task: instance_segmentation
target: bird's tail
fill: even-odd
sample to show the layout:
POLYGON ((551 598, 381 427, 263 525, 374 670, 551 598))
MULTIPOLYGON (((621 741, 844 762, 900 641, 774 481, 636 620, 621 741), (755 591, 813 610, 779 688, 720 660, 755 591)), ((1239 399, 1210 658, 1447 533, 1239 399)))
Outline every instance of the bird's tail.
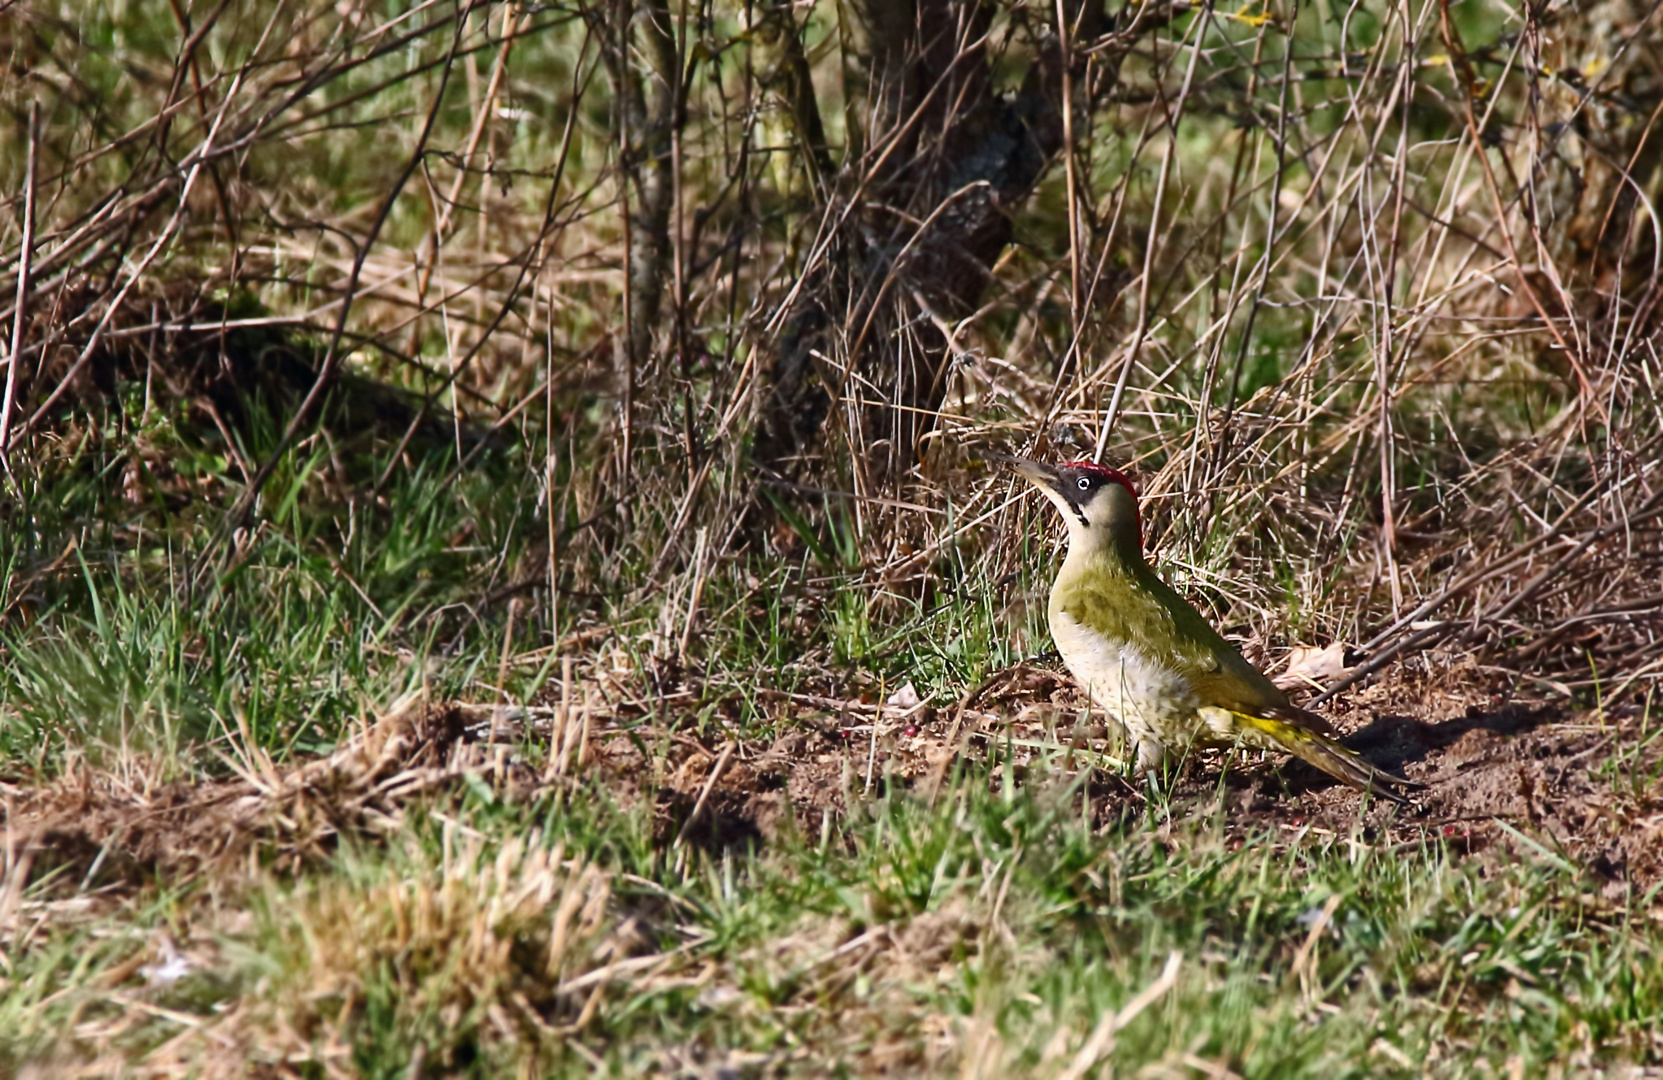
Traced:
POLYGON ((1279 719, 1262 717, 1230 710, 1233 717, 1249 730, 1260 733, 1281 748, 1350 786, 1400 804, 1408 801, 1395 787, 1420 788, 1425 786, 1371 766, 1357 754, 1329 735, 1279 719))

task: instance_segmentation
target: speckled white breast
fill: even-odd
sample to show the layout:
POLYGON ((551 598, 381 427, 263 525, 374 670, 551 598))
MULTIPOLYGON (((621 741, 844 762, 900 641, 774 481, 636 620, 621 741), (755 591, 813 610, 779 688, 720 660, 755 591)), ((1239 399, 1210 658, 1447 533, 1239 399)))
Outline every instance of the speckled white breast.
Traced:
POLYGON ((1051 633, 1065 664, 1094 701, 1122 723, 1132 744, 1138 749, 1139 764, 1146 769, 1160 765, 1166 748, 1181 748, 1193 741, 1205 724, 1197 712, 1198 700, 1190 684, 1176 671, 1150 659, 1132 643, 1113 641, 1087 629, 1065 611, 1053 610, 1050 614, 1051 633))

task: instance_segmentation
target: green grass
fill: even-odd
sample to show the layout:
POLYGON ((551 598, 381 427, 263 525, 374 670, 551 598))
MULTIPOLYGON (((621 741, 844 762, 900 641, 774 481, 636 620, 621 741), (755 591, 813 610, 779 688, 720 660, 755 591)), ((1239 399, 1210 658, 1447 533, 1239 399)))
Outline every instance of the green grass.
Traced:
MULTIPOLYGON (((829 843, 792 833, 762 849, 675 857, 656 844, 643 808, 612 805, 602 787, 509 802, 457 792, 411 814, 388 842, 355 842, 298 876, 265 872, 241 882, 233 905, 204 881, 130 902, 117 920, 49 934, 15 958, 0 1000, 12 1064, 49 1053, 68 1022, 94 1031, 136 993, 99 985, 100 976, 165 929, 216 958, 147 1000, 276 1054, 343 1058, 363 1076, 404 1076, 418 1053, 434 1073, 486 1077, 524 1067, 541 1076, 587 1073, 593 1056, 613 1075, 660 1073, 690 1062, 766 1063, 766 1072, 979 1071, 981 1075, 1062 1075, 1099 1022, 1157 983, 1174 954, 1177 978, 1099 1049, 1115 1069, 1224 1065, 1242 1076, 1456 1076, 1518 1060, 1529 1076, 1582 1055, 1587 1064, 1651 1060, 1663 1014, 1662 930, 1638 896, 1632 906, 1589 904, 1584 880, 1551 857, 1479 869, 1434 840, 1385 850, 1364 836, 1262 835, 1231 839, 1220 818, 1168 822, 1157 812, 1104 826, 1081 818, 1078 786, 1061 777, 1003 796, 965 774, 932 807, 905 791, 884 791, 840 822, 829 843), (624 962, 580 1028, 589 993, 555 991, 609 962, 624 962), (562 947, 550 945, 562 918, 568 925, 562 947)), ((122 1037, 135 1056, 179 1033, 179 1020, 152 1016, 122 1037)))
MULTIPOLYGON (((1584 1074, 1663 1066, 1663 905, 1514 818, 1469 851, 1464 819, 1324 828, 1243 808, 1241 787, 1182 793, 1073 769, 1084 753, 1018 758, 1014 738, 955 760, 939 793, 851 749, 827 767, 843 805, 817 818, 761 760, 777 740, 862 726, 877 703, 911 682, 945 728, 966 692, 1049 648, 1043 601, 1059 523, 995 474, 985 450, 1088 455, 1138 325, 1147 329, 1106 451, 1137 469, 1156 565, 1221 626, 1275 659, 1283 645, 1361 641, 1475 568, 1509 558, 1599 482, 1612 485, 1506 578, 1481 582, 1430 615, 1491 633, 1393 668, 1419 719, 1454 716, 1459 670, 1548 636, 1523 673, 1568 683, 1613 741, 1576 752, 1594 792, 1581 840, 1631 839, 1655 820, 1663 766, 1655 690, 1657 526, 1628 516, 1658 486, 1656 326, 1638 321, 1656 236, 1615 199, 1658 187, 1645 58, 1656 41, 1567 9, 1541 35, 1522 6, 1454 4, 1496 142, 1474 155, 1436 4, 1193 7, 1089 51, 1106 99, 1075 88, 1077 156, 1009 206, 1014 237, 966 321, 941 372, 940 421, 897 470, 873 401, 840 400, 802 453, 756 461, 783 341, 800 333, 783 298, 829 306, 815 378, 879 400, 897 387, 851 349, 869 298, 887 297, 866 347, 894 360, 925 343, 910 263, 888 284, 827 285, 906 241, 910 208, 851 186, 874 162, 841 155, 882 111, 861 89, 860 5, 795 5, 838 176, 811 183, 773 56, 747 4, 671 9, 687 66, 675 154, 674 269, 650 354, 622 360, 629 171, 640 168, 606 62, 601 9, 477 7, 446 70, 460 6, 247 3, 222 10, 24 2, 1 147, 0 275, 18 266, 28 96, 43 93, 35 258, 53 260, 22 324, 26 347, 50 341, 45 374, 20 380, 14 435, 163 224, 216 115, 218 157, 78 385, 9 455, 0 521, 0 1076, 298 1074, 303 1076, 826 1075, 1373 1077, 1584 1074), (282 787, 414 697, 529 707, 544 726, 503 747, 466 743, 432 789, 358 806, 351 778, 282 787), (210 423, 203 371, 322 358, 349 266, 365 254, 337 398, 281 450, 293 396, 246 393, 210 423), (726 745, 787 817, 725 847, 675 837, 726 745), (1584 399, 1495 246, 1509 230, 1564 285, 1594 389, 1584 399), (548 728, 567 662, 631 764, 555 776, 548 728), (517 409, 501 443, 470 457, 446 413, 412 439, 352 390, 373 375, 485 425, 517 409), (1509 591, 1610 522, 1625 523, 1527 606, 1506 607, 1509 591), (265 461, 276 465, 241 531, 223 517, 265 461), (1620 63, 1595 97, 1546 70, 1620 63), (418 170, 371 231, 433 108, 418 170), (116 208, 81 249, 61 248, 97 206, 116 208), (169 800, 202 795, 201 830, 180 827, 169 800), (220 317, 311 322, 203 334, 220 317), (215 832, 222 811, 251 801, 263 814, 215 832), (1495 210, 1479 162, 1497 169, 1505 209, 1495 210)), ((1049 7, 996 3, 996 85, 1014 92, 1049 41, 1049 7)))
MULTIPOLYGON (((195 440, 143 445, 131 455, 110 449, 92 428, 74 455, 44 461, 24 484, 30 529, 0 530, 0 565, 10 566, 5 605, 13 616, 0 629, 0 749, 45 766, 65 747, 121 747, 171 753, 212 741, 245 723, 276 756, 330 746, 345 719, 425 678, 440 693, 457 693, 478 676, 478 659, 500 635, 501 611, 471 610, 483 592, 505 583, 526 546, 535 493, 511 450, 451 482, 446 457, 437 453, 393 474, 380 493, 368 486, 374 467, 335 476, 323 437, 287 452, 265 491, 260 526, 222 545, 214 538, 220 515, 193 499, 179 510, 169 506, 195 485, 235 493, 242 479, 228 458, 195 440), (122 475, 165 462, 176 475, 136 500, 121 497, 122 475), (192 590, 190 569, 210 555, 217 569, 192 590)), ((256 459, 270 449, 254 437, 244 453, 256 459)))
MULTIPOLYGON (((186 1072, 250 1054, 369 1076, 468 1075, 656 1074, 715 1063, 763 1073, 1074 1075, 1067 1071, 1226 1068, 1246 1077, 1468 1075, 1476 1070, 1655 1061, 1663 1018, 1662 932, 1653 896, 1595 901, 1599 883, 1539 844, 1518 860, 1469 860, 1430 831, 1417 841, 1233 826, 1228 811, 1151 798, 1131 813, 1100 820, 1084 777, 1042 760, 1021 772, 963 761, 936 799, 882 778, 822 830, 785 823, 771 841, 724 849, 676 848, 655 819, 651 784, 628 793, 603 777, 509 790, 479 772, 403 806, 394 832, 352 831, 298 861, 268 839, 256 860, 184 877, 83 862, 35 879, 0 959, 0 1068, 97 1066, 160 1055, 186 1072), (157 981, 166 937, 189 961, 183 978, 157 981), (1098 1026, 1135 1001, 1118 1031, 1098 1026)), ((537 494, 509 454, 450 478, 442 449, 393 472, 381 496, 333 485, 316 447, 291 450, 270 491, 266 524, 205 590, 187 596, 178 573, 209 544, 214 519, 119 497, 124 460, 99 448, 92 428, 81 451, 44 462, 28 483, 36 531, 5 534, 11 582, 48 598, 33 616, 8 621, 0 665, 0 763, 9 782, 64 782, 78 763, 191 783, 228 775, 227 756, 250 745, 279 763, 332 747, 352 720, 423 684, 433 696, 492 702, 505 612, 476 602, 530 547, 537 494), (73 534, 72 557, 49 563, 73 534)), ((738 686, 739 733, 766 740, 793 730, 746 687, 791 688, 815 655, 822 672, 890 691, 904 678, 943 702, 1021 658, 1011 619, 1041 642, 1038 608, 1007 609, 1008 598, 1036 592, 1044 553, 1034 550, 999 584, 948 550, 936 590, 919 599, 829 587, 844 567, 835 528, 794 567, 755 565, 712 576, 696 658, 713 693, 738 686), (800 589, 836 596, 822 621, 801 620, 800 589)), ((648 779, 667 769, 675 730, 719 741, 712 699, 688 712, 650 710, 637 728, 648 779)), ((1638 794, 1657 778, 1645 752, 1646 720, 1637 746, 1607 763, 1638 794)), ((172 458, 211 462, 210 481, 235 489, 230 459, 177 432, 172 458)), ((550 662, 511 663, 510 697, 536 698, 550 662)), ((651 622, 655 600, 597 600, 623 627, 651 622)), ((555 631, 532 614, 521 626, 529 640, 555 631)), ((535 739, 522 752, 538 768, 549 752, 535 739)))

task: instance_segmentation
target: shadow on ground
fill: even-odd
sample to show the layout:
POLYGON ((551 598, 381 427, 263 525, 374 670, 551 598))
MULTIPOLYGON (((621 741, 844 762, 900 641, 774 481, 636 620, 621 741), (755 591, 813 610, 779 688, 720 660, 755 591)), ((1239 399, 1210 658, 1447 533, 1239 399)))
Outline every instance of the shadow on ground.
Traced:
MULTIPOLYGON (((1024 665, 999 674, 965 707, 887 706, 849 695, 761 692, 760 701, 779 738, 731 741, 716 733, 704 739, 621 712, 585 725, 581 750, 536 767, 523 755, 528 743, 560 738, 522 713, 516 720, 488 707, 439 704, 407 707, 369 725, 330 756, 217 780, 155 785, 103 782, 83 771, 47 784, 4 784, 13 855, 67 883, 137 885, 161 872, 196 872, 243 861, 255 846, 282 861, 327 856, 339 835, 372 833, 412 801, 484 780, 510 799, 593 785, 618 804, 650 807, 655 844, 732 851, 765 846, 786 828, 816 836, 892 786, 929 800, 956 776, 990 784, 1080 782, 1100 829, 1128 827, 1144 816, 1150 789, 1114 766, 1105 727, 1084 712, 1073 685, 1055 671, 1024 665)), ((1278 842, 1314 831, 1388 844, 1439 843, 1468 858, 1553 858, 1589 874, 1589 888, 1610 904, 1654 895, 1663 875, 1663 739, 1649 738, 1641 709, 1610 709, 1599 723, 1546 702, 1516 700, 1509 690, 1475 687, 1462 694, 1400 682, 1364 689, 1332 712, 1349 743, 1371 761, 1425 785, 1405 807, 1365 798, 1301 762, 1203 751, 1165 779, 1164 813, 1218 821, 1241 842, 1278 842)), ((713 706, 738 718, 738 699, 713 706)))

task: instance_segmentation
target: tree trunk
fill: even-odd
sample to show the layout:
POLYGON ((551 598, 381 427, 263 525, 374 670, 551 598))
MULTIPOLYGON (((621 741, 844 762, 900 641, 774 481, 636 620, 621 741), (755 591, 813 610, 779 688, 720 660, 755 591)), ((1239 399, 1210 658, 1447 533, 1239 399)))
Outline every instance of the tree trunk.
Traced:
POLYGON ((630 364, 640 364, 649 356, 654 335, 662 316, 668 268, 673 252, 668 228, 674 193, 672 148, 678 108, 679 61, 671 17, 665 0, 648 0, 640 5, 631 0, 615 0, 604 32, 606 64, 614 95, 614 116, 628 225, 627 326, 625 335, 630 364))
MULTIPOLYGON (((1012 237, 1012 213, 1028 196, 1063 146, 1063 53, 1054 31, 1040 37, 1021 90, 1004 97, 993 91, 989 29, 998 6, 989 0, 857 0, 855 7, 866 30, 868 73, 863 91, 873 130, 862 139, 851 133, 850 145, 865 145, 864 155, 845 164, 840 197, 860 200, 836 246, 787 323, 773 372, 773 397, 757 453, 778 467, 807 448, 826 415, 848 395, 860 394, 865 405, 849 412, 865 430, 851 433, 851 447, 874 474, 895 473, 911 465, 942 401, 953 356, 938 322, 950 325, 975 311, 991 279, 991 270, 1012 237), (841 369, 812 361, 815 352, 847 364, 861 379, 845 378, 841 369)), ((1105 21, 1099 0, 1070 13, 1079 39, 1100 35, 1105 21)))

